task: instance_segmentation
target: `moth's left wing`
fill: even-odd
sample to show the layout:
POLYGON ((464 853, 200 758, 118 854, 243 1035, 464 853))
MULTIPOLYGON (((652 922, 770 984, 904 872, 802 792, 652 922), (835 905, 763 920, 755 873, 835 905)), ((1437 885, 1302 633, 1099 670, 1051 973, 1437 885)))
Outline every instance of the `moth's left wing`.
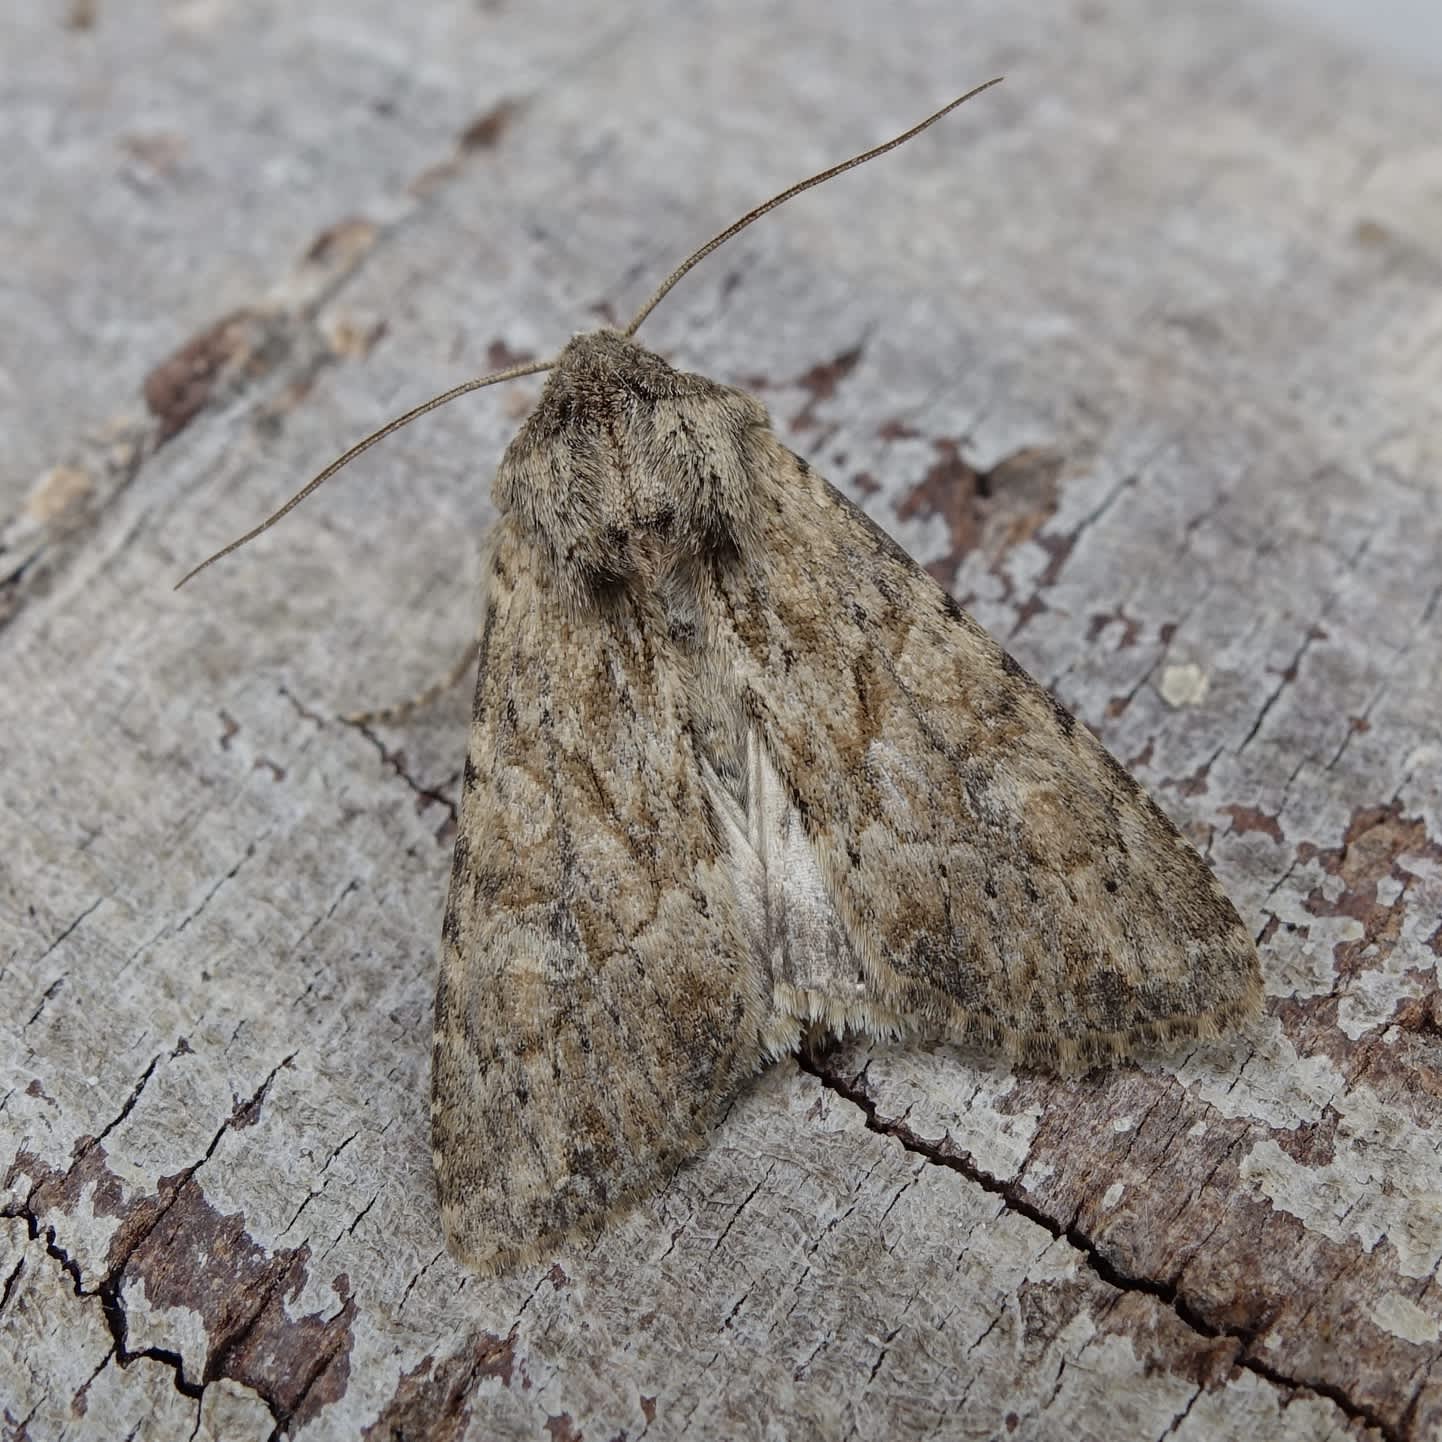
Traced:
POLYGON ((715 570, 716 616, 754 733, 753 790, 783 795, 790 820, 772 825, 784 890, 803 899, 824 895, 837 923, 811 951, 816 979, 777 997, 780 1011, 887 1032, 905 1030, 984 1041, 1033 1061, 1069 1067, 1123 1055, 1142 1044, 1213 1034, 1255 1013, 1262 994, 1253 939, 1201 858, 1109 753, 884 533, 800 460, 776 445, 774 461, 758 476, 757 535, 737 564, 715 570), (839 929, 850 953, 829 960, 839 929))
POLYGON ((494 544, 474 714, 443 938, 433 1066, 433 1142, 443 1224, 454 1253, 481 1272, 530 1258, 571 1233, 594 1231, 616 1206, 657 1186, 680 1158, 695 1150, 737 1089, 764 1061, 761 1035, 770 1003, 770 981, 747 942, 722 837, 696 755, 686 683, 664 646, 664 627, 639 610, 651 602, 622 592, 583 618, 571 614, 510 521, 499 522, 494 544))

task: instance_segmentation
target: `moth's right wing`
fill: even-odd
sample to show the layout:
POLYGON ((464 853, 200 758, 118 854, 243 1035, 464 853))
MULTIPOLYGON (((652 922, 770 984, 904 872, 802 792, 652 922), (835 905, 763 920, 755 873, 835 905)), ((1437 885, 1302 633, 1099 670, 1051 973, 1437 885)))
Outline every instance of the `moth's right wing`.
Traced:
POLYGON ((670 660, 656 653, 636 599, 622 594, 585 619, 573 619, 508 521, 501 520, 494 538, 478 681, 443 938, 433 1066, 433 1144, 443 1224, 453 1252, 481 1272, 529 1259, 568 1234, 594 1231, 614 1207, 659 1184, 676 1161, 696 1149, 744 1079, 760 1068, 771 981, 746 941, 720 822, 705 791, 683 680, 670 660))
POLYGON ((888 1032, 904 1030, 980 1040, 1032 1061, 1068 1067, 1121 1056, 1142 1044, 1214 1034, 1256 1012, 1262 994, 1253 940, 1203 861, 1110 754, 888 537, 806 465, 777 445, 775 462, 760 476, 757 543, 736 565, 716 570, 717 613, 760 752, 753 784, 783 796, 793 822, 772 827, 797 858, 780 866, 791 893, 826 896, 851 952, 839 962, 822 960, 813 994, 778 998, 784 1010, 888 1032))

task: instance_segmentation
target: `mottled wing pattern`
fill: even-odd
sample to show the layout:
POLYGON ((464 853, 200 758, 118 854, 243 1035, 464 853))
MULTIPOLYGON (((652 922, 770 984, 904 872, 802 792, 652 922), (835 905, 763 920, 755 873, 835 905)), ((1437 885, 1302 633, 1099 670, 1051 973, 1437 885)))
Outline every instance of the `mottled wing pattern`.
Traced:
POLYGON ((642 610, 650 601, 620 592, 588 615, 568 614, 511 521, 502 520, 493 542, 478 685, 443 939, 433 1067, 433 1139, 443 1221, 454 1252, 481 1271, 528 1259, 570 1232, 596 1229, 616 1205, 659 1184, 670 1165, 699 1146, 730 1096, 762 1062, 760 1036, 771 990, 746 941, 719 823, 708 801, 693 744, 684 685, 665 646, 665 625, 642 610))
POLYGON ((1254 942, 1203 861, 1111 755, 887 536, 806 465, 778 445, 775 463, 760 477, 759 533, 740 566, 717 570, 718 601, 747 711, 805 832, 865 979, 869 1005, 882 1019, 902 1017, 921 1031, 990 1043, 1028 1061, 1071 1067, 1124 1055, 1142 1044, 1213 1034, 1256 1011, 1262 992, 1254 942))

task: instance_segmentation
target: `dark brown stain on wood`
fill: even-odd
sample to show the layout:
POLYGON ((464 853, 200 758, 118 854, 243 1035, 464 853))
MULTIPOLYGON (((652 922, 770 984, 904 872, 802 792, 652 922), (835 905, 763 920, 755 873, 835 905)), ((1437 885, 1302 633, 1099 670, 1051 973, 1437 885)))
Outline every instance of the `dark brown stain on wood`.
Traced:
MULTIPOLYGON (((1029 539, 1045 545, 1050 540, 1038 534, 1055 513, 1059 502, 1058 481, 1063 466, 1060 457, 1042 448, 1026 448, 1007 457, 987 471, 979 470, 964 459, 958 439, 942 437, 931 441, 937 457, 918 483, 908 491, 897 508, 897 519, 941 518, 947 530, 947 548, 927 568, 942 585, 951 585, 963 560, 974 550, 982 550, 1009 595, 1011 583, 999 564, 1012 549, 1029 539)), ((1037 589, 1055 579, 1050 564, 1037 589)), ((902 434, 895 426, 889 434, 902 434)))
POLYGON ((1232 831, 1243 834, 1257 832, 1266 835, 1279 844, 1286 840, 1277 817, 1263 812, 1254 806, 1234 804, 1222 807, 1222 812, 1232 817, 1232 831))
POLYGON ((264 339, 264 319, 257 311, 241 309, 227 315, 197 335, 149 373, 142 388, 147 407, 158 422, 157 445, 174 437, 207 405, 225 372, 237 370, 258 358, 264 339))
POLYGON ((510 1388, 515 1364, 514 1336, 501 1337, 482 1331, 466 1346, 439 1362, 430 1354, 401 1377, 394 1393, 376 1418, 361 1435, 363 1442, 396 1442, 400 1439, 425 1438, 427 1442, 458 1442, 467 1435, 472 1416, 472 1404, 484 1396, 480 1383, 493 1379, 510 1388))
MULTIPOLYGON (((19 1153, 6 1174, 7 1187, 23 1174, 34 1183, 23 1209, 37 1227, 55 1212, 73 1216, 84 1201, 95 1216, 121 1219, 111 1238, 98 1285, 79 1294, 99 1296, 110 1311, 112 1329, 121 1342, 130 1341, 124 1303, 131 1287, 142 1287, 149 1310, 180 1307, 200 1315, 208 1352, 199 1377, 182 1374, 194 1388, 224 1376, 255 1390, 282 1423, 303 1423, 346 1392, 357 1304, 348 1276, 342 1272, 329 1281, 340 1305, 295 1317, 290 1312, 308 1284, 311 1256, 309 1245, 269 1251, 251 1238, 240 1213, 221 1214, 206 1198, 192 1171, 159 1179, 155 1193, 132 1198, 109 1166, 104 1145, 84 1136, 75 1142, 73 1164, 62 1173, 28 1152, 19 1153)), ((78 1291, 86 1274, 80 1265, 69 1262, 78 1291)), ((232 1125, 245 1126, 247 1107, 238 1105, 232 1125)))
POLYGON ((289 1313, 308 1282, 311 1253, 308 1245, 269 1252, 249 1237, 242 1214, 218 1212, 193 1179, 183 1183, 170 1206, 120 1263, 116 1282, 121 1295, 135 1285, 143 1287, 149 1308, 183 1307, 201 1315, 209 1346, 203 1379, 229 1377, 261 1394, 281 1416, 303 1422, 345 1392, 356 1302, 344 1273, 330 1281, 340 1304, 337 1310, 308 1313, 294 1319, 289 1313))
POLYGON ((475 118, 460 134, 457 147, 464 153, 496 148, 520 108, 514 100, 504 99, 475 118))
POLYGON ((486 353, 486 367, 488 371, 497 371, 530 362, 536 358, 533 352, 513 349, 502 339, 495 339, 489 343, 486 353))
POLYGON ((307 263, 324 267, 347 267, 372 248, 379 234, 379 228, 376 223, 363 216, 351 216, 320 231, 306 251, 304 259, 307 263))
POLYGON ((584 1442, 584 1435, 569 1413, 548 1416, 544 1429, 553 1442, 584 1442))
POLYGON ((1121 633, 1118 638, 1114 649, 1119 651, 1129 649, 1136 644, 1140 633, 1140 624, 1126 615, 1123 607, 1119 606, 1110 611, 1093 613, 1088 622, 1087 637, 1088 642, 1096 642, 1106 630, 1114 624, 1121 627, 1121 633))
POLYGON ((864 345, 858 344, 829 360, 813 366, 796 379, 795 384, 808 392, 808 399, 791 421, 792 428, 801 431, 813 428, 817 423, 816 408, 833 397, 844 380, 855 370, 864 353, 864 345))
POLYGON ((1350 917, 1362 926, 1361 938, 1337 943, 1333 949, 1333 962, 1339 976, 1349 978, 1366 968, 1364 958, 1375 947, 1378 960, 1384 960, 1397 942, 1406 915, 1406 892, 1416 876, 1401 863, 1404 856, 1414 856, 1434 865, 1442 864, 1442 845, 1429 837, 1423 817, 1404 818, 1400 800, 1383 805, 1356 809, 1339 848, 1324 850, 1305 842, 1299 845, 1296 855, 1301 862, 1315 861, 1328 876, 1339 878, 1344 886, 1335 899, 1329 899, 1323 887, 1315 887, 1302 903, 1307 911, 1319 917, 1350 917), (1396 884, 1396 894, 1390 902, 1381 900, 1378 886, 1387 879, 1396 884))

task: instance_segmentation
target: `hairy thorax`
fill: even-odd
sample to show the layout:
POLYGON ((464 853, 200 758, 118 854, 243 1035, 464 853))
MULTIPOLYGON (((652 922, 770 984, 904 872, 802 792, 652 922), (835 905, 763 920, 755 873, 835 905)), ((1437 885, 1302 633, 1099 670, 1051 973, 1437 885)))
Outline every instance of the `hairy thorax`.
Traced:
POLYGON ((774 441, 764 406, 745 393, 675 368, 614 330, 577 335, 558 358, 536 408, 506 452, 495 479, 494 499, 551 567, 569 599, 581 605, 620 586, 655 587, 680 565, 741 550, 754 526, 754 476, 774 441))

